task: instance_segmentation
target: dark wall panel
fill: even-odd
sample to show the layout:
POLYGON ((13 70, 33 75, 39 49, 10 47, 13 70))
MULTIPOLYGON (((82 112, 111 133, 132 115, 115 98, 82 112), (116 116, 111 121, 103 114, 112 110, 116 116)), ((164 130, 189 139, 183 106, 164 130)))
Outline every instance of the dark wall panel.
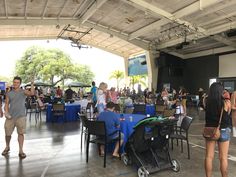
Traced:
POLYGON ((173 88, 178 89, 179 87, 184 85, 184 75, 185 61, 177 57, 167 54, 162 54, 162 56, 163 57, 159 58, 159 63, 162 63, 158 66, 159 68, 158 73, 158 77, 157 90, 160 92, 162 88, 164 83, 170 83, 171 88, 173 88))
POLYGON ((187 59, 185 63, 186 66, 184 76, 184 81, 186 89, 191 93, 197 93, 198 88, 203 88, 204 90, 208 90, 209 86, 209 79, 212 78, 216 78, 218 77, 219 65, 219 56, 215 55, 210 55, 212 56, 208 56, 191 59, 187 59))
POLYGON ((157 90, 159 91, 163 88, 163 83, 170 83, 172 89, 173 88, 174 88, 178 90, 180 86, 184 86, 190 94, 191 93, 197 93, 198 88, 200 87, 204 89, 205 90, 207 90, 209 86, 209 79, 212 78, 216 78, 218 77, 219 65, 219 57, 216 55, 207 56, 203 57, 196 58, 184 60, 174 56, 165 53, 165 57, 161 56, 160 60, 165 60, 165 62, 161 61, 159 62, 164 63, 166 64, 160 66, 159 65, 157 90), (174 71, 178 71, 175 76, 174 74, 173 76, 173 69, 174 67, 174 71), (181 69, 183 69, 183 70, 182 74, 180 73, 181 69))

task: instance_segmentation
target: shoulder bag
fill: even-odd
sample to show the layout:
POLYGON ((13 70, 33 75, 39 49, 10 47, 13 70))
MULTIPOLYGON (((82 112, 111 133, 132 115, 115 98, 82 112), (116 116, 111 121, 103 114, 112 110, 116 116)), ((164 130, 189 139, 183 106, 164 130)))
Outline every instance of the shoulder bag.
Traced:
POLYGON ((203 132, 203 136, 206 140, 213 141, 217 141, 220 137, 220 126, 222 118, 223 112, 223 108, 222 108, 220 116, 220 119, 217 127, 204 127, 203 132))

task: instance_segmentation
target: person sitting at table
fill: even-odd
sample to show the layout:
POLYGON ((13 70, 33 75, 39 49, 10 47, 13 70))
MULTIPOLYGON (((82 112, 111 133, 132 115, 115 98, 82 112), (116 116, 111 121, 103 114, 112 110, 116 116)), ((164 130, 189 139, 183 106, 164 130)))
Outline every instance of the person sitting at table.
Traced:
MULTIPOLYGON (((120 127, 120 123, 118 115, 114 112, 115 108, 115 104, 112 102, 110 102, 106 104, 107 110, 103 112, 100 113, 97 119, 97 120, 102 121, 104 121, 106 125, 107 138, 110 139, 117 139, 119 136, 119 131, 118 131, 120 127)), ((119 158, 119 141, 117 141, 112 156, 117 158, 118 156, 119 158)), ((104 145, 101 145, 100 148, 100 155, 103 156, 104 154, 104 145)), ((121 135, 120 145, 122 145, 124 139, 124 135, 122 132, 121 135)))
POLYGON ((69 86, 67 90, 65 92, 65 97, 66 101, 72 100, 74 92, 71 88, 71 86, 69 86))

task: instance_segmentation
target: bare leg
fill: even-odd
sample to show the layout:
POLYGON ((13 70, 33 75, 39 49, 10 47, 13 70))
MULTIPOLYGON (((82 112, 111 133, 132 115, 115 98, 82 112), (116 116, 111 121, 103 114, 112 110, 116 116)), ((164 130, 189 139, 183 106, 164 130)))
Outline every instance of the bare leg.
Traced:
POLYGON ((22 154, 23 152, 23 147, 24 139, 24 135, 22 134, 18 134, 18 138, 19 148, 19 153, 22 154))
POLYGON ((4 149, 10 149, 10 144, 11 136, 5 136, 6 148, 4 149))
POLYGON ((5 136, 6 147, 5 148, 2 153, 3 156, 8 155, 8 154, 10 150, 10 144, 11 136, 5 136))
POLYGON ((229 145, 229 141, 225 141, 227 142, 220 142, 218 143, 219 151, 220 167, 221 172, 222 176, 223 177, 228 177, 228 158, 227 160, 229 145))
POLYGON ((215 146, 216 142, 214 141, 207 141, 206 139, 206 147, 205 162, 205 171, 206 177, 211 177, 212 175, 212 163, 214 158, 214 154, 215 146))
MULTIPOLYGON (((119 154, 119 141, 117 141, 115 147, 114 151, 112 155, 115 156, 117 156, 118 158, 119 154)), ((120 140, 120 147, 123 143, 123 140, 120 140)))

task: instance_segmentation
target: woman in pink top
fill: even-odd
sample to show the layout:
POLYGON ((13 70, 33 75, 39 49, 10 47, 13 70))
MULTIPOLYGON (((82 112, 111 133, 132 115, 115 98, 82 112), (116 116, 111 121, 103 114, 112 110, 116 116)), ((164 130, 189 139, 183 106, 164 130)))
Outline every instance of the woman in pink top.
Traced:
POLYGON ((110 94, 111 102, 116 103, 117 103, 117 95, 118 95, 116 91, 115 92, 115 87, 111 87, 110 92, 110 94))

